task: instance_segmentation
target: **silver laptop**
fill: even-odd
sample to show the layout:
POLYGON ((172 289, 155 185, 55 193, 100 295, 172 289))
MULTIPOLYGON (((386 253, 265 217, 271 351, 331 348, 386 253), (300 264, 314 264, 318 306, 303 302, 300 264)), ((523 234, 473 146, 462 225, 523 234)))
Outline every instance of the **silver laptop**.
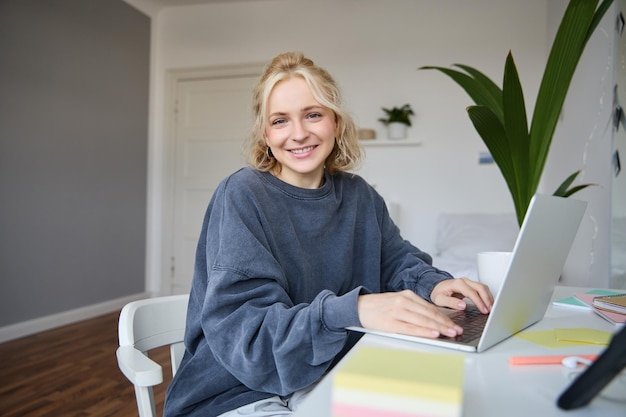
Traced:
POLYGON ((463 312, 447 309, 441 309, 464 328, 464 334, 456 338, 442 337, 436 339, 423 338, 370 330, 359 327, 349 327, 353 330, 471 352, 481 352, 506 339, 543 318, 567 258, 587 206, 586 202, 573 199, 537 194, 532 199, 515 244, 510 264, 496 300, 489 315, 481 315, 473 305, 468 305, 468 310, 463 312), (478 331, 474 337, 470 335, 474 320, 477 320, 478 331))

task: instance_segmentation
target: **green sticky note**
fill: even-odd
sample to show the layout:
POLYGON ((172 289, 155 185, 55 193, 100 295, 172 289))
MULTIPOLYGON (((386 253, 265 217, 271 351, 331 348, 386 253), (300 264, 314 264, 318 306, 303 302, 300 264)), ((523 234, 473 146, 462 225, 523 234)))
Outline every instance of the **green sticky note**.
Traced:
MULTIPOLYGON (((556 300, 552 303, 556 306, 561 307, 570 307, 584 309, 589 309, 589 306, 588 306, 574 296, 570 296, 560 299, 556 300)), ((615 291, 600 289, 595 289, 586 292, 586 294, 603 295, 613 295, 617 293, 615 291)))

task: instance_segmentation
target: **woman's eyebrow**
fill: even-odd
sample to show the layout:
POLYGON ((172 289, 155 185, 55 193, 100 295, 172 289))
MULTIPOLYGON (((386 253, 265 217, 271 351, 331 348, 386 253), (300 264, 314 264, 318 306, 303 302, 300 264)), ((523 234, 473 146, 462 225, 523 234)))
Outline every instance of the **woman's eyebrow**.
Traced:
MULTIPOLYGON (((308 106, 301 109, 300 112, 304 113, 305 112, 313 110, 321 110, 325 109, 325 107, 320 105, 311 105, 313 106, 308 106)), ((289 112, 278 111, 276 112, 270 113, 268 117, 283 116, 288 114, 289 112)))

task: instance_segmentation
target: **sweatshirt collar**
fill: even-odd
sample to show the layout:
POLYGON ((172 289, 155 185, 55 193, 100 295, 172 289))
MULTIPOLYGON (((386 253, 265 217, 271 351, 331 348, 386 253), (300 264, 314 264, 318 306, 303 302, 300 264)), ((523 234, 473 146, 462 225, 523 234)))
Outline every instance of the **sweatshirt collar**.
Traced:
POLYGON ((330 193, 334 186, 333 181, 335 177, 326 172, 324 174, 324 182, 321 187, 314 189, 300 188, 287 183, 281 180, 268 172, 257 171, 261 178, 272 186, 278 189, 282 192, 292 197, 302 199, 319 199, 330 193))

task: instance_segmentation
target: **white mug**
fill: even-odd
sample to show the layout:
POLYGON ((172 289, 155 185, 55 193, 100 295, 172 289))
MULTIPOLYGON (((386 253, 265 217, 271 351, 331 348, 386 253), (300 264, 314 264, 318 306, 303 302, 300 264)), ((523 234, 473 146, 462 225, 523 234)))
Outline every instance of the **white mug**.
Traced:
POLYGON ((500 289, 511 260, 512 252, 481 252, 477 254, 477 269, 478 281, 488 286, 494 297, 496 297, 500 289))

